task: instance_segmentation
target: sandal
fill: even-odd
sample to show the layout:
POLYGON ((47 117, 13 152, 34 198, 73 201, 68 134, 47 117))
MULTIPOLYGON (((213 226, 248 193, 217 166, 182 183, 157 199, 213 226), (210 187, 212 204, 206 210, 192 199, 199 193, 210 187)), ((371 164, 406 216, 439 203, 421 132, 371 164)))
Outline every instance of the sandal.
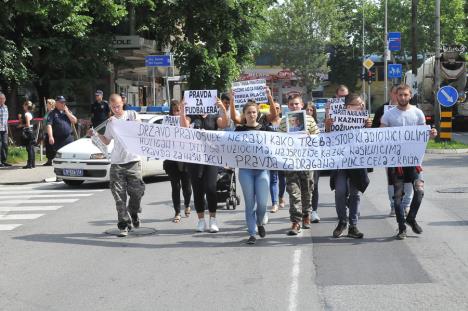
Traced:
POLYGON ((173 219, 172 221, 175 223, 180 223, 181 217, 180 215, 176 215, 173 219))
POLYGON ((191 212, 191 209, 189 205, 188 207, 185 208, 184 212, 186 217, 190 217, 189 216, 191 212))
POLYGON ((276 213, 278 210, 279 209, 277 204, 274 204, 271 209, 270 212, 271 213, 276 213))

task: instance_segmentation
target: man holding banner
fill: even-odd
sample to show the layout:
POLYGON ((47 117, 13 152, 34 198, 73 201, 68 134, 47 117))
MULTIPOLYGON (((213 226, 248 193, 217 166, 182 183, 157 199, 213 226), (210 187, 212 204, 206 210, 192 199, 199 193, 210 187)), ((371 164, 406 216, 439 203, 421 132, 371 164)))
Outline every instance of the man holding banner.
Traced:
MULTIPOLYGON (((424 182, 421 165, 412 167, 393 167, 388 169, 389 182, 394 188, 394 205, 399 231, 395 238, 400 240, 405 239, 407 236, 405 223, 409 225, 415 234, 421 234, 423 230, 416 221, 416 217, 424 195, 424 182), (402 200, 405 182, 412 182, 414 194, 407 217, 405 218, 404 208, 402 204, 402 200)), ((407 85, 401 85, 397 87, 398 100, 398 104, 396 108, 390 110, 384 114, 381 120, 381 127, 395 127, 404 126, 425 125, 425 117, 422 111, 418 108, 410 104, 412 93, 411 87, 407 85)), ((430 138, 437 136, 437 129, 431 129, 430 138)))
MULTIPOLYGON (((298 235, 301 230, 301 220, 303 228, 309 229, 310 227, 311 196, 313 189, 313 170, 307 170, 305 171, 285 171, 286 181, 286 189, 289 195, 290 201, 290 209, 289 209, 291 224, 291 228, 287 234, 290 235, 298 235)), ((304 105, 303 101, 300 95, 296 94, 288 97, 288 107, 291 112, 300 112, 304 105)), ((306 133, 310 135, 319 134, 319 130, 313 117, 305 115, 304 125, 306 133)), ((282 118, 279 128, 279 132, 287 132, 288 128, 288 123, 287 116, 282 118)))

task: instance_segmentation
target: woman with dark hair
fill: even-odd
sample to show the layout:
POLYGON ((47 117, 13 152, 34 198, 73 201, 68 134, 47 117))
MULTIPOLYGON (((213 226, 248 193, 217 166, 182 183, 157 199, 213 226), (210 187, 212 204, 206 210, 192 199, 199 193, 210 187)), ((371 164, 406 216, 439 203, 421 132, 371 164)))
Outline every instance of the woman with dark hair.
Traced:
MULTIPOLYGON (((339 169, 332 172, 330 179, 331 190, 335 190, 335 200, 336 210, 338 217, 338 224, 333 233, 333 237, 338 238, 342 236, 347 227, 348 220, 347 211, 347 207, 349 210, 349 222, 348 237, 357 238, 363 238, 364 234, 359 231, 357 227, 360 203, 360 193, 365 191, 370 181, 368 177, 366 168, 360 168, 356 169, 339 169)), ((350 94, 345 97, 345 109, 353 111, 362 111, 366 109, 363 99, 358 94, 350 94)), ((333 121, 328 117, 325 122, 326 132, 330 131, 333 121)), ((364 126, 371 127, 371 122, 368 118, 364 126)))
MULTIPOLYGON (((320 218, 317 211, 318 209, 318 203, 319 197, 318 184, 320 175, 320 171, 319 170, 315 170, 313 174, 313 185, 312 200, 311 204, 312 208, 311 217, 311 221, 312 223, 316 223, 320 222, 320 218)), ((316 106, 314 102, 307 102, 304 107, 306 114, 312 116, 316 122, 317 124, 317 110, 316 106)))
POLYGON ((22 167, 24 169, 29 169, 35 167, 35 154, 34 150, 35 138, 33 134, 33 128, 32 121, 33 117, 31 112, 34 108, 34 107, 31 101, 28 100, 24 102, 23 107, 24 113, 21 117, 21 121, 19 126, 23 131, 22 133, 24 146, 26 147, 27 152, 28 156, 27 165, 22 167))
MULTIPOLYGON (((245 207, 245 215, 249 237, 246 244, 255 244, 256 240, 255 236, 257 231, 260 237, 265 237, 266 233, 264 226, 264 220, 268 198, 269 180, 269 175, 268 170, 239 168, 239 179, 244 197, 245 207)), ((273 131, 270 127, 256 121, 259 111, 258 107, 255 102, 247 102, 243 108, 244 124, 237 127, 235 131, 273 131)))
MULTIPOLYGON (((179 223, 181 219, 180 213, 181 209, 180 191, 182 188, 182 193, 183 193, 185 210, 184 211, 186 217, 190 217, 189 216, 191 212, 190 203, 192 192, 190 177, 188 173, 188 168, 187 163, 169 160, 165 160, 163 163, 163 167, 169 177, 171 183, 172 193, 172 201, 175 215, 172 221, 175 223, 179 223)), ((172 100, 169 110, 169 115, 174 116, 180 116, 180 112, 181 110, 179 101, 175 100, 172 100)))
MULTIPOLYGON (((286 179, 283 171, 277 170, 270 170, 270 191, 272 206, 270 210, 271 213, 276 213, 279 208, 284 208, 285 205, 284 200, 284 195, 286 188, 286 179)), ((273 131, 278 131, 279 126, 281 122, 282 115, 281 114, 281 107, 279 103, 275 101, 274 105, 277 112, 277 116, 270 121, 270 126, 273 131)))
MULTIPOLYGON (((217 176, 218 172, 218 167, 209 165, 189 163, 187 165, 192 185, 194 200, 194 204, 198 217, 198 222, 196 228, 197 233, 207 230, 211 233, 217 233, 219 229, 216 219, 217 202, 216 191, 217 176), (210 216, 208 228, 206 223, 204 214, 205 208, 205 195, 210 216)), ((183 99, 180 105, 180 123, 182 127, 192 127, 196 129, 213 130, 221 129, 226 127, 228 122, 226 110, 219 97, 216 103, 219 109, 219 114, 192 115, 188 116, 185 115, 185 105, 183 99)))

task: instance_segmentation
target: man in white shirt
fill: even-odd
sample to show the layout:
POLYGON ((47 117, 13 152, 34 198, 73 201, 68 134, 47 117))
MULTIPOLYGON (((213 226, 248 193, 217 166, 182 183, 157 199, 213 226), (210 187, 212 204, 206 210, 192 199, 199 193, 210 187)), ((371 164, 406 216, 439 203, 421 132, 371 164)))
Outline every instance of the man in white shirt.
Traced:
POLYGON ((8 154, 8 119, 9 115, 8 108, 5 103, 6 99, 5 95, 0 91, 0 152, 1 160, 0 167, 11 166, 6 161, 8 154))
MULTIPOLYGON (((132 225, 137 229, 140 225, 140 221, 138 213, 141 213, 141 199, 145 190, 145 185, 142 179, 141 168, 141 161, 140 156, 126 151, 115 135, 114 128, 116 120, 136 121, 140 121, 138 115, 135 111, 123 110, 123 102, 121 97, 117 94, 112 94, 110 98, 110 107, 114 115, 109 120, 104 135, 96 133, 101 141, 108 146, 113 139, 114 141, 114 146, 111 157, 110 180, 110 188, 115 200, 118 217, 118 227, 120 231, 119 236, 124 237, 128 235, 128 231, 132 229, 132 225), (127 193, 129 198, 127 207, 127 193)), ((94 134, 92 128, 88 133, 89 137, 94 134)))
MULTIPOLYGON (((416 221, 416 217, 424 195, 424 181, 421 166, 414 167, 389 167, 388 170, 389 183, 394 186, 394 205, 399 232, 395 237, 400 240, 407 238, 405 223, 409 225, 415 234, 421 234, 423 230, 416 221), (402 204, 402 200, 405 182, 410 182, 413 186, 414 194, 411 202, 410 209, 405 220, 404 208, 402 204)), ((412 96, 412 89, 407 85, 401 85, 397 87, 398 97, 398 105, 388 111, 382 116, 380 127, 412 126, 425 124, 425 117, 422 111, 409 103, 412 96)), ((433 128, 429 136, 433 137, 437 136, 437 131, 433 128)))

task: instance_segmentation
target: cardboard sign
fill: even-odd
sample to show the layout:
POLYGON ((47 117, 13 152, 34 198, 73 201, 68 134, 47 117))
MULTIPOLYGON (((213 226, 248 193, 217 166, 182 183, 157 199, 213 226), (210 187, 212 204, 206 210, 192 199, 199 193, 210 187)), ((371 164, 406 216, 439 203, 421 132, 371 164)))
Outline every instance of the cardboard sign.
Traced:
POLYGON ((176 126, 180 126, 180 116, 178 116, 164 115, 164 117, 162 123, 164 125, 176 126))
POLYGON ((266 79, 258 79, 256 80, 251 80, 235 82, 232 84, 232 88, 234 95, 234 103, 236 107, 241 107, 245 105, 249 99, 251 100, 255 100, 257 104, 263 103, 267 103, 268 99, 266 93, 266 79))
POLYGON ((217 90, 189 90, 184 92, 185 110, 186 115, 193 115, 214 114, 218 113, 218 109, 216 105, 217 97, 217 90))
POLYGON ((345 131, 353 129, 357 129, 364 128, 366 123, 367 119, 369 119, 369 114, 367 110, 360 111, 356 111, 344 109, 342 110, 336 110, 330 113, 330 118, 334 121, 331 127, 331 131, 345 131))

